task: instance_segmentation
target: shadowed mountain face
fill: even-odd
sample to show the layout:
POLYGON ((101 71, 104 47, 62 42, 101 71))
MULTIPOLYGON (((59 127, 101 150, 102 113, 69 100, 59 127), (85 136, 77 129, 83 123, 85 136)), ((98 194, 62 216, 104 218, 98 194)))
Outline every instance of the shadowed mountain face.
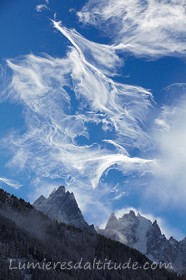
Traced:
POLYGON ((34 208, 46 214, 50 218, 59 222, 62 222, 68 224, 73 225, 78 228, 90 231, 94 230, 93 226, 89 226, 86 221, 85 221, 80 209, 79 208, 73 193, 69 193, 71 192, 65 190, 65 187, 61 186, 56 190, 55 190, 50 194, 48 198, 43 197, 45 196, 40 196, 33 204, 34 208))
POLYGON ((151 269, 145 270, 142 268, 145 263, 150 261, 146 257, 137 251, 126 246, 118 242, 110 240, 102 236, 95 233, 82 230, 49 219, 48 216, 33 208, 30 204, 7 193, 0 189, 0 280, 23 280, 27 279, 36 280, 85 280, 89 280, 93 279, 98 280, 176 280, 183 279, 163 269, 151 269), (137 270, 132 268, 126 269, 114 269, 110 270, 106 269, 65 269, 61 270, 60 267, 51 270, 33 269, 23 271, 15 270, 9 270, 9 261, 10 257, 16 263, 20 261, 25 263, 30 262, 42 264, 44 259, 48 262, 69 262, 78 263, 82 258, 82 264, 88 263, 93 264, 94 260, 99 261, 111 260, 118 264, 120 263, 124 264, 131 260, 131 263, 138 263, 139 267, 137 270))
POLYGON ((112 213, 106 225, 105 229, 97 229, 98 233, 99 233, 114 240, 120 241, 122 243, 134 248, 144 254, 153 261, 163 262, 168 263, 172 263, 174 270, 181 273, 186 271, 186 238, 182 241, 179 242, 172 237, 168 239, 162 234, 159 226, 156 221, 152 222, 139 214, 136 215, 134 211, 131 210, 129 213, 124 214, 121 218, 117 219, 114 213, 112 213))

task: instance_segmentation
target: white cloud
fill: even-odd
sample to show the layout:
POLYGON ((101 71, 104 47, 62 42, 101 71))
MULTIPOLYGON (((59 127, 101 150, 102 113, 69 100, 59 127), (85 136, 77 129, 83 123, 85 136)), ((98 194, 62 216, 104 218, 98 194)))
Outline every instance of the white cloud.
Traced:
MULTIPOLYGON (((48 9, 47 5, 43 4, 39 4, 38 6, 37 4, 35 8, 37 12, 42 12, 43 10, 47 10, 48 9)), ((48 4, 48 1, 46 1, 46 4, 48 4)))
MULTIPOLYGON (((140 141, 140 144, 147 142, 147 134, 139 127, 139 122, 143 122, 151 105, 151 100, 152 96, 150 92, 145 89, 140 87, 117 83, 107 77, 108 72, 105 73, 105 69, 106 65, 110 65, 114 68, 116 67, 115 63, 119 61, 114 50, 103 45, 96 44, 86 40, 76 32, 67 29, 62 26, 60 22, 54 22, 54 25, 62 34, 66 36, 75 48, 77 52, 71 52, 70 57, 74 63, 74 71, 72 71, 72 79, 79 82, 76 87, 76 94, 81 94, 90 101, 92 110, 103 113, 103 116, 107 122, 107 116, 109 116, 111 122, 119 136, 123 136, 131 139, 135 138, 136 142, 140 141), (104 60, 100 60, 99 57, 104 57, 104 60), (88 51, 92 55, 86 55, 88 51)), ((137 145, 133 141, 133 145, 137 145)))
POLYGON ((185 0, 171 0, 167 1, 161 0, 131 0, 127 1, 119 0, 89 0, 78 14, 80 20, 87 24, 91 24, 97 27, 102 31, 107 32, 108 36, 111 37, 117 49, 132 53, 137 56, 148 56, 152 57, 170 55, 186 55, 186 46, 185 42, 186 38, 186 13, 185 0))
POLYGON ((92 42, 88 40, 82 36, 75 30, 71 30, 64 27, 61 22, 53 21, 54 27, 64 35, 72 44, 76 49, 78 51, 79 55, 86 66, 90 67, 93 71, 98 72, 101 76, 105 77, 104 76, 103 74, 107 74, 111 76, 112 76, 117 73, 116 72, 117 68, 122 65, 122 61, 121 60, 116 53, 114 46, 111 46, 92 42))
POLYGON ((19 189, 21 186, 19 183, 14 180, 9 179, 4 177, 0 177, 0 182, 4 183, 4 184, 9 186, 15 189, 19 189))
POLYGON ((167 88, 164 94, 167 96, 165 101, 167 105, 164 105, 159 116, 155 122, 156 126, 154 130, 154 139, 157 161, 157 165, 155 165, 153 183, 149 185, 146 195, 149 197, 154 197, 154 200, 158 201, 158 207, 168 207, 185 208, 186 186, 186 174, 185 170, 186 162, 186 91, 186 84, 175 84, 167 88))

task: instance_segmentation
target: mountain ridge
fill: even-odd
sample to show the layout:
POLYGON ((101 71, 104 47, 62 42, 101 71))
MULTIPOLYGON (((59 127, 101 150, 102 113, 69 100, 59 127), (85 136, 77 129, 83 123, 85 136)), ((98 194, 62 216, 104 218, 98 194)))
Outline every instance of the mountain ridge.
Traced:
POLYGON ((110 259, 118 263, 127 261, 131 259, 132 263, 136 262, 141 266, 145 263, 150 261, 143 255, 137 251, 126 246, 116 241, 113 241, 95 233, 92 233, 49 219, 48 216, 37 210, 31 205, 23 200, 11 195, 0 189, 0 280, 21 280, 25 279, 40 280, 49 280, 53 279, 58 280, 82 280, 86 279, 107 280, 179 280, 184 279, 179 277, 174 273, 170 273, 164 269, 146 270, 139 268, 139 270, 96 270, 98 269, 88 270, 82 269, 62 270, 58 269, 50 270, 31 269, 27 276, 27 271, 9 270, 8 267, 9 258, 17 261, 21 260, 24 262, 30 261, 36 263, 42 263, 43 259, 46 259, 46 262, 61 262, 71 260, 77 263, 82 257, 85 262, 92 262, 96 258, 101 260, 110 259))
POLYGON ((117 218, 114 213, 111 214, 106 225, 104 229, 99 229, 99 227, 96 228, 98 233, 108 238, 118 241, 139 251, 147 256, 150 260, 159 262, 172 263, 174 270, 179 273, 182 273, 186 271, 186 265, 185 261, 186 255, 186 237, 182 241, 178 241, 172 237, 168 239, 162 233, 157 221, 152 222, 138 213, 137 215, 133 210, 130 210, 129 213, 125 213, 121 218, 117 218))

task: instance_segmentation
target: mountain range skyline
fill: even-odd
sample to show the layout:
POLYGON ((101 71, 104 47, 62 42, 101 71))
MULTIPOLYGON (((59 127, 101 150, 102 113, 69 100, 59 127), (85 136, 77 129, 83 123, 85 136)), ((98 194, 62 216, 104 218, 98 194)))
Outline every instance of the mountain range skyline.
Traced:
MULTIPOLYGON (((81 224, 83 225, 83 229, 87 231, 87 221, 85 220, 76 200, 76 198, 73 193, 71 193, 67 190, 66 190, 65 186, 59 186, 58 188, 54 188, 50 194, 46 197, 42 195, 37 198, 33 203, 33 207, 47 215, 51 218, 64 223, 73 225, 81 228, 81 224), (74 208, 74 211, 72 215, 72 221, 70 217, 71 208, 74 208)), ((161 220, 149 215, 146 215, 136 209, 132 208, 126 208, 125 210, 119 211, 115 213, 113 212, 109 214, 107 221, 103 224, 99 225, 99 224, 90 225, 90 229, 93 225, 97 231, 104 235, 104 230, 108 229, 113 223, 113 229, 115 229, 117 222, 123 217, 128 215, 134 217, 140 217, 146 220, 148 224, 159 224, 161 232, 167 239, 177 238, 168 230, 170 229, 165 229, 161 221, 161 220)), ((119 239, 120 243, 123 241, 119 239)), ((186 238, 186 234, 183 238, 186 238)), ((181 239, 177 241, 183 241, 181 239)))
MULTIPOLYGON (((155 279, 164 280, 181 280, 185 279, 185 275, 179 276, 173 272, 170 265, 166 265, 167 269, 165 267, 165 263, 159 267, 157 262, 152 262, 140 252, 121 243, 104 237, 98 234, 94 231, 83 230, 72 225, 59 222, 49 217, 40 211, 36 210, 31 204, 8 193, 0 189, 0 228, 4 230, 0 230, 0 278, 9 280, 13 278, 17 280, 54 279, 59 280, 62 278, 66 280, 88 279, 93 278, 99 280, 107 278, 112 279, 136 279, 151 280, 155 279), (123 265, 122 269, 109 269, 113 262, 117 266, 123 265), (92 267, 87 271, 87 264, 92 267), (135 264, 135 270, 130 266, 135 264), (51 266, 51 270, 45 267, 51 266), (108 269, 108 259, 110 260, 108 269), (77 265, 82 268, 77 269, 77 265), (20 264, 23 269, 19 268, 20 264), (100 266, 103 262, 104 266, 100 266), (62 268, 59 267, 62 263, 62 268), (63 265, 66 264, 66 269, 63 265)), ((60 188, 57 192, 56 199, 66 197, 70 203, 73 201, 69 199, 69 195, 60 188)))
POLYGON ((108 238, 119 242, 137 250, 153 262, 171 264, 172 269, 179 274, 182 275, 186 269, 185 265, 186 247, 186 236, 180 241, 176 240, 172 235, 169 239, 163 234, 158 224, 157 220, 151 221, 139 213, 136 214, 132 209, 118 218, 112 213, 109 218, 105 227, 102 229, 95 225, 89 226, 83 216, 79 208, 73 193, 66 191, 64 186, 60 186, 59 188, 53 190, 49 197, 40 196, 33 204, 34 208, 47 215, 50 219, 58 221, 60 223, 64 223, 68 225, 72 225, 85 231, 92 234, 97 233, 108 238))

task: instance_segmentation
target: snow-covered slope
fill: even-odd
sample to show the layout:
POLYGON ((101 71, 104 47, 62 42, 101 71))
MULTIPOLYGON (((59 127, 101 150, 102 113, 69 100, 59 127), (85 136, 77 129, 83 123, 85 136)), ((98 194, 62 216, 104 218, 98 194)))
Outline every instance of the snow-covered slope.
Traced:
POLYGON ((34 207, 50 217, 51 219, 55 219, 59 222, 61 222, 72 225, 79 228, 84 229, 89 231, 94 230, 94 226, 89 226, 86 221, 85 221, 80 209, 79 208, 73 193, 66 191, 64 186, 60 186, 57 190, 55 190, 50 194, 48 198, 43 197, 45 196, 40 196, 33 204, 34 207))
POLYGON ((186 270, 186 238, 182 241, 179 242, 172 237, 168 239, 162 234, 159 226, 156 220, 153 223, 149 220, 138 213, 137 216, 132 209, 129 213, 125 213, 122 217, 117 219, 114 213, 112 213, 107 223, 105 229, 101 229, 97 228, 98 233, 110 238, 121 242, 129 246, 138 250, 144 254, 153 261, 161 262, 166 263, 171 263, 175 271, 181 272, 186 270))

